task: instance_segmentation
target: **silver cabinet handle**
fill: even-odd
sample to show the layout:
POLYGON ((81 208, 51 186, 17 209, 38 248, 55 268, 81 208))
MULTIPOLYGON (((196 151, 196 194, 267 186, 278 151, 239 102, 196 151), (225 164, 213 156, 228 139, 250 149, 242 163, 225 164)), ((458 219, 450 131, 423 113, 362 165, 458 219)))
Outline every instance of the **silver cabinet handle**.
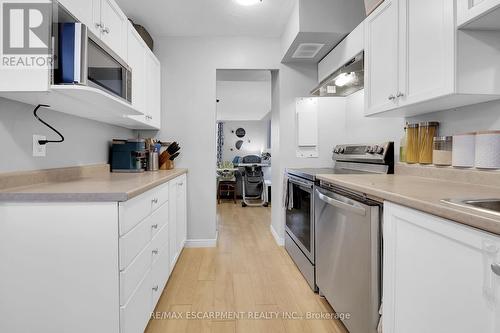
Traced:
POLYGON ((182 182, 177 184, 179 185, 177 186, 183 186, 185 184, 182 182))
POLYGON ((156 286, 151 289, 156 292, 157 292, 159 288, 159 286, 156 286))
POLYGON ((365 216, 366 215, 366 211, 365 209, 361 207, 357 207, 353 205, 334 199, 323 194, 318 190, 315 191, 317 192, 319 199, 332 206, 334 206, 341 209, 347 210, 356 214, 359 215, 365 216))
POLYGON ((104 33, 109 34, 110 32, 109 28, 108 27, 104 27, 102 31, 104 33))
POLYGON ((158 249, 154 249, 153 251, 152 249, 152 252, 155 256, 156 255, 160 252, 159 251, 158 249))
POLYGON ((158 224, 155 224, 153 225, 152 226, 153 229, 158 229, 158 224))
POLYGON ((405 96, 404 93, 400 92, 398 92, 396 96, 398 98, 405 96))
POLYGON ((494 264, 492 264, 491 267, 492 271, 498 276, 500 276, 500 264, 498 263, 494 264))
POLYGON ((152 202, 155 204, 159 203, 158 202, 158 198, 154 198, 153 200, 152 198, 152 202))
POLYGON ((388 98, 388 100, 392 100, 391 101, 396 99, 396 96, 395 96, 391 94, 388 98))
POLYGON ((101 23, 95 23, 96 28, 100 29, 104 27, 103 26, 101 23))

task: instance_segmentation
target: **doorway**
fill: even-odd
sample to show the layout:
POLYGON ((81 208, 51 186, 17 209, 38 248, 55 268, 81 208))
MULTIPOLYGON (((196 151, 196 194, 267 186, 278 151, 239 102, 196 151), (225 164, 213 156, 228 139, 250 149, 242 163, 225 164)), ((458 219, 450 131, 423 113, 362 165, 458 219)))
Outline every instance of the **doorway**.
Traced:
POLYGON ((260 208, 265 208, 270 205, 272 184, 271 180, 272 160, 271 150, 272 146, 272 86, 270 70, 248 70, 222 69, 217 71, 217 94, 216 141, 217 167, 217 206, 229 202, 243 207, 260 208))

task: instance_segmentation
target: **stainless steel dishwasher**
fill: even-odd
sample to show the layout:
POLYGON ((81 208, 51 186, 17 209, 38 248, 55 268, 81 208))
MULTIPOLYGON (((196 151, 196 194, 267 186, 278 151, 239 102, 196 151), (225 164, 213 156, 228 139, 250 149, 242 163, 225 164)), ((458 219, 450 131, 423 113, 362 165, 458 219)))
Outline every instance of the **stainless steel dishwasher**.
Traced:
POLYGON ((320 186, 315 189, 316 247, 316 263, 317 283, 320 294, 324 295, 337 314, 342 314, 344 324, 350 333, 376 333, 379 319, 380 293, 381 284, 380 255, 380 237, 382 210, 382 204, 368 199, 362 195, 338 188, 322 182, 320 186))

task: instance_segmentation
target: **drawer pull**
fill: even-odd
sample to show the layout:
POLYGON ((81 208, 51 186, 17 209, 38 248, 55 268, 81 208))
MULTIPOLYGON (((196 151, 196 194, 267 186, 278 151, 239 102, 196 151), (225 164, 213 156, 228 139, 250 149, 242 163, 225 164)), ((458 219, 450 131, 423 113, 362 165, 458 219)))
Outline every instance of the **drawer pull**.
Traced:
POLYGON ((152 229, 158 229, 158 224, 154 224, 153 226, 152 224, 152 229))
POLYGON ((159 202, 158 198, 155 198, 151 201, 155 204, 158 204, 158 200, 159 202))
POLYGON ((492 263, 491 268, 494 274, 498 275, 499 277, 500 275, 500 264, 493 264, 492 263))
POLYGON ((160 287, 156 286, 151 289, 156 292, 160 289, 158 288, 160 287))
POLYGON ((152 252, 155 256, 156 255, 160 252, 159 251, 158 249, 154 249, 153 251, 152 249, 152 252))

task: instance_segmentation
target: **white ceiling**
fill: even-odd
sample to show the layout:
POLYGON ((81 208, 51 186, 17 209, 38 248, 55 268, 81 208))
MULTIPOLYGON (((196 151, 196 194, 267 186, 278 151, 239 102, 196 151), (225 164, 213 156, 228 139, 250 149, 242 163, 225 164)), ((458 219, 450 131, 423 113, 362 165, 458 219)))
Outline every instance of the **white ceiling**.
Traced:
POLYGON ((263 2, 253 6, 241 6, 234 0, 116 0, 126 14, 138 24, 144 25, 153 36, 238 36, 261 37, 280 37, 288 20, 295 0, 263 0, 263 2))

